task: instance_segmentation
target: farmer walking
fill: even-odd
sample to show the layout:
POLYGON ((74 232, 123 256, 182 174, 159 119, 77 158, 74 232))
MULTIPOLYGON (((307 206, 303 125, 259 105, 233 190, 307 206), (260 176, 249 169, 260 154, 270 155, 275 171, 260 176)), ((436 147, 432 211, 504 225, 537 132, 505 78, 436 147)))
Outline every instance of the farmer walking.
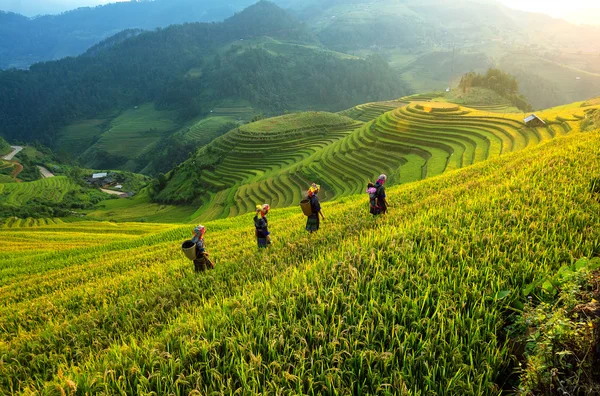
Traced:
POLYGON ((384 185, 388 177, 384 174, 381 174, 378 179, 374 186, 375 190, 375 201, 376 207, 374 211, 370 211, 375 215, 382 214, 386 214, 389 204, 387 201, 387 199, 384 185))
POLYGON ((306 230, 311 233, 319 230, 320 222, 319 214, 324 221, 325 218, 322 212, 319 200, 317 195, 320 190, 320 186, 313 183, 308 192, 308 197, 310 204, 312 214, 308 217, 306 225, 306 230))
POLYGON ((256 205, 256 214, 254 218, 255 234, 257 239, 257 243, 259 248, 265 248, 271 244, 271 238, 270 233, 268 230, 268 222, 267 215, 271 207, 267 204, 261 205, 256 205))
POLYGON ((208 269, 214 269, 214 263, 208 258, 209 254, 206 252, 204 240, 204 236, 206 229, 204 225, 199 225, 194 228, 193 234, 194 235, 191 241, 195 244, 196 248, 196 259, 193 260, 196 273, 197 272, 202 272, 208 269))

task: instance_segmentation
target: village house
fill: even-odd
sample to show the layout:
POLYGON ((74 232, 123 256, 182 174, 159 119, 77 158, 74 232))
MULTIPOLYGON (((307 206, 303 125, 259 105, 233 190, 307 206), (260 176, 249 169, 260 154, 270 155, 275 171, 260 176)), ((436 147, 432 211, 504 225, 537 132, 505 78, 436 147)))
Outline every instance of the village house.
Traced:
POLYGON ((533 114, 524 119, 525 124, 529 127, 542 127, 546 125, 546 123, 540 118, 537 115, 533 114))

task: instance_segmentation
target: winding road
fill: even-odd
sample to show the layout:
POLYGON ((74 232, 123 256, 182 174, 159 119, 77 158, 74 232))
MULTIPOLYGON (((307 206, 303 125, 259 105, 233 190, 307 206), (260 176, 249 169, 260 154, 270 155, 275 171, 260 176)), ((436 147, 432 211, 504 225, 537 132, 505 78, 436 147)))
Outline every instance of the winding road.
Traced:
POLYGON ((16 156, 19 152, 23 150, 23 147, 21 146, 11 146, 13 149, 13 151, 7 155, 6 155, 2 158, 5 160, 13 160, 14 156, 16 156))

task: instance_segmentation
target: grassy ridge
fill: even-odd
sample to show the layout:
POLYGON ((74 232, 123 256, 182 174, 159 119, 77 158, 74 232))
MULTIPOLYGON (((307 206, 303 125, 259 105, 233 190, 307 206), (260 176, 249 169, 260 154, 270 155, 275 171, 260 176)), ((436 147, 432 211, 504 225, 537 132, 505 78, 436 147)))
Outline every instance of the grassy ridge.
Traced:
MULTIPOLYGON (((0 262, 0 299, 4 302, 0 312, 1 391, 5 393, 53 392, 108 393, 208 394, 212 392, 271 393, 396 393, 403 390, 416 394, 498 394, 511 360, 501 330, 507 305, 519 298, 521 287, 580 257, 600 254, 600 203, 589 191, 590 181, 600 175, 600 136, 596 134, 572 134, 540 146, 417 183, 389 189, 394 208, 388 217, 373 219, 367 213, 365 197, 349 197, 323 205, 327 218, 319 234, 310 236, 302 230, 304 219, 295 208, 274 211, 271 216, 274 247, 257 254, 250 215, 208 223, 207 245, 217 263, 217 270, 196 277, 178 250, 178 244, 191 232, 187 225, 132 239, 51 253, 0 262), (498 292, 506 290, 511 294, 499 301, 498 292)), ((34 243, 52 234, 35 230, 28 234, 34 243)), ((14 235, 12 229, 1 229, 2 238, 14 235)))

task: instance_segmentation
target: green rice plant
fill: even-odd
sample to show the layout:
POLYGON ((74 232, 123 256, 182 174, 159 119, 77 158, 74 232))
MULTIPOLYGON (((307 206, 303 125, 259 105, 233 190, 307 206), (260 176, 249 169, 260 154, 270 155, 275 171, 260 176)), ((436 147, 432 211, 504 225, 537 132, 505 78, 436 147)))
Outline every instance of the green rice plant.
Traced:
MULTIPOLYGON (((573 133, 536 146, 418 182, 387 188, 392 207, 389 215, 372 218, 364 194, 340 198, 323 204, 326 219, 317 235, 304 232, 305 218, 296 207, 272 210, 269 219, 274 242, 270 249, 257 251, 251 214, 207 222, 206 245, 218 266, 212 271, 196 275, 178 248, 191 235, 190 225, 79 223, 0 229, 3 255, 0 259, 0 393, 9 394, 219 394, 377 394, 498 395, 515 384, 505 382, 515 363, 504 332, 507 316, 527 285, 544 281, 561 267, 597 253, 600 236, 600 203, 590 189, 590 181, 600 173, 600 135, 573 133), (24 249, 25 245, 52 246, 65 238, 63 249, 24 249)), ((217 193, 212 200, 224 212, 238 187, 217 193)), ((285 175, 290 187, 308 182, 300 171, 285 175)), ((254 183, 245 189, 256 199, 269 190, 254 183)))

